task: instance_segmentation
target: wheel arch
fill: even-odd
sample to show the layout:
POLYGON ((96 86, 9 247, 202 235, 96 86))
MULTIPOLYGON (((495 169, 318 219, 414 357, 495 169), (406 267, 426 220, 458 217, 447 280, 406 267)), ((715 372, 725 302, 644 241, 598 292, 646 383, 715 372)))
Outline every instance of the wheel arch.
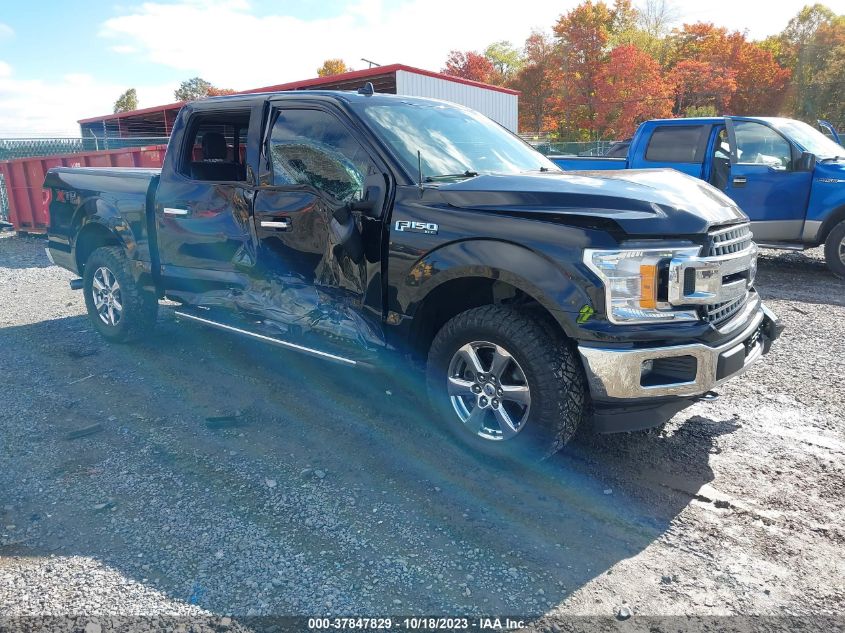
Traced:
POLYGON ((130 228, 125 220, 114 207, 100 198, 87 201, 80 209, 75 223, 77 227, 73 251, 79 274, 83 276, 85 263, 93 251, 103 246, 122 246, 130 256, 135 249, 135 241, 130 228))
POLYGON ((820 228, 817 239, 820 244, 824 244, 832 231, 840 222, 845 221, 845 205, 842 205, 831 212, 827 218, 823 222, 820 228))
POLYGON ((411 296, 407 312, 412 318, 409 336, 411 349, 419 355, 424 355, 437 332, 448 320, 469 309, 492 304, 510 304, 532 312, 543 322, 571 338, 576 332, 574 316, 583 304, 590 302, 586 293, 557 264, 541 254, 516 244, 483 240, 471 240, 446 246, 417 261, 410 271, 406 280, 405 290, 411 296), (511 265, 503 268, 505 262, 511 265))

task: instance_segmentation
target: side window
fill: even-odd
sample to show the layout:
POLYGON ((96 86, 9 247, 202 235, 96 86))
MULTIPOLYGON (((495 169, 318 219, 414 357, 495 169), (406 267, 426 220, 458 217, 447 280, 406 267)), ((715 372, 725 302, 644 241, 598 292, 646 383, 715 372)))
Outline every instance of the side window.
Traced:
POLYGON ((737 149, 737 164, 759 164, 782 170, 788 169, 792 162, 791 146, 788 141, 773 129, 760 123, 749 121, 735 121, 734 127, 737 149))
POLYGON ((364 149, 348 130, 334 115, 318 110, 280 110, 272 129, 269 149, 273 167, 273 183, 278 186, 291 185, 309 185, 343 203, 361 198, 366 177, 376 171, 376 167, 364 149))
POLYGON ((670 126, 660 126, 655 128, 649 141, 645 156, 647 161, 670 163, 702 163, 701 148, 704 134, 707 127, 699 125, 691 126, 672 125, 670 126))
POLYGON ((233 181, 242 181, 246 180, 245 159, 245 147, 249 125, 249 113, 234 113, 223 115, 195 116, 190 124, 187 141, 180 165, 180 173, 195 180, 228 182, 233 181))

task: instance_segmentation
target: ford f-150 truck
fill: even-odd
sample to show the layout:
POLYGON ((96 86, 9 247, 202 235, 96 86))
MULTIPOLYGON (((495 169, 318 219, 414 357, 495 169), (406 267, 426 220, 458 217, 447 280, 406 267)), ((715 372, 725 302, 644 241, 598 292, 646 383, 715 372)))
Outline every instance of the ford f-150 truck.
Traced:
MULTIPOLYGON (((647 121, 640 125, 630 143, 626 158, 551 157, 554 162, 565 169, 582 170, 672 168, 708 182, 725 193, 749 216, 755 241, 762 246, 799 250, 824 244, 826 262, 833 273, 845 279, 845 148, 810 125, 792 119, 730 116, 722 118, 692 118, 647 121)), ((830 125, 820 121, 834 138, 838 138, 830 125)))
POLYGON ((524 448, 553 451, 571 438, 582 419, 590 419, 599 431, 623 431, 655 426, 758 361, 781 331, 753 288, 757 254, 746 217, 728 197, 704 182, 670 170, 567 174, 507 130, 469 109, 434 100, 374 94, 369 86, 357 92, 287 92, 213 98, 186 104, 175 123, 162 169, 58 168, 50 170, 44 184, 51 203, 48 253, 54 262, 82 276, 70 283, 83 291, 91 323, 107 340, 122 341, 146 334, 155 322, 159 298, 174 300, 177 319, 220 329, 357 369, 385 363, 418 372, 442 421, 472 444, 506 454, 524 448))

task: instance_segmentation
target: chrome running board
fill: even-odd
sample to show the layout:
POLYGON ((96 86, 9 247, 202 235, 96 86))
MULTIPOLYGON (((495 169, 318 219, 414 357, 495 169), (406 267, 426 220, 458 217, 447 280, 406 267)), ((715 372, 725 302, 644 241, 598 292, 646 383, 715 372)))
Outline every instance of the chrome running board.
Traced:
POLYGON ((253 332, 247 330, 178 310, 174 310, 174 314, 178 317, 187 319, 207 325, 211 327, 235 333, 306 354, 350 366, 358 366, 357 361, 333 354, 310 348, 276 338, 253 332))

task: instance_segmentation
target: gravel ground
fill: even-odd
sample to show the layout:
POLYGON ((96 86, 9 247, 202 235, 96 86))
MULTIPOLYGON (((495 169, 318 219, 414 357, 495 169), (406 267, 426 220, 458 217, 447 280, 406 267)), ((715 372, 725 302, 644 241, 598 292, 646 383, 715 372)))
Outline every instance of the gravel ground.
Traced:
POLYGON ((80 293, 68 289, 70 273, 48 264, 41 239, 4 235, 0 239, 0 610, 6 616, 230 616, 235 619, 258 615, 515 614, 550 621, 568 615, 616 616, 627 610, 637 616, 754 614, 799 617, 804 621, 844 610, 845 401, 845 284, 828 273, 815 250, 804 254, 763 251, 758 289, 788 327, 771 354, 747 374, 723 387, 719 401, 696 404, 656 432, 584 437, 550 460, 531 466, 507 465, 465 452, 430 422, 416 381, 396 375, 360 374, 173 320, 169 307, 162 309, 157 331, 141 345, 108 345, 88 326, 80 293))

